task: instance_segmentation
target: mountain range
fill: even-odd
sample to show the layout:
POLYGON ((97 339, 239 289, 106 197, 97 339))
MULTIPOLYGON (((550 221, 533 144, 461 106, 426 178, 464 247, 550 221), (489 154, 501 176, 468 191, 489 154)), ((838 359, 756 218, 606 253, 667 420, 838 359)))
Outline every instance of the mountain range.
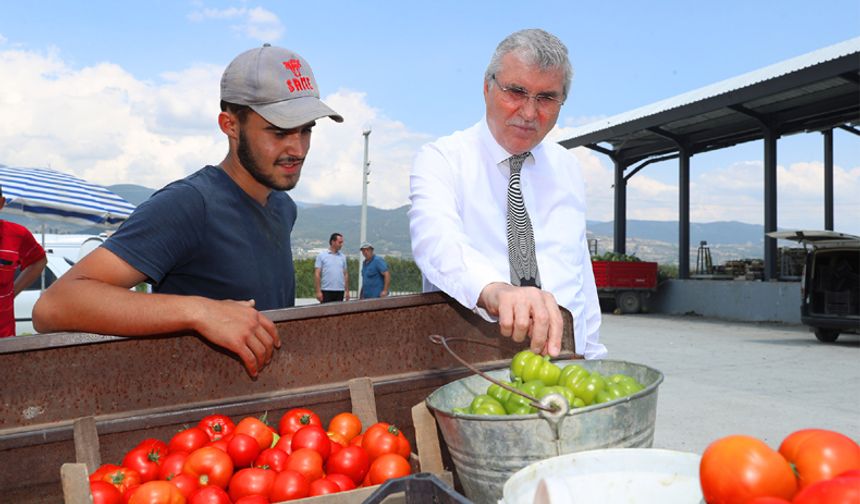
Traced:
MULTIPOLYGON (((296 202, 300 210, 292 235, 293 250, 297 257, 312 256, 328 246, 328 236, 337 231, 345 236, 344 250, 349 255, 357 255, 360 242, 360 223, 361 207, 357 205, 325 205, 296 202)), ((715 264, 736 259, 761 258, 763 254, 763 226, 738 222, 713 222, 709 223, 690 223, 691 257, 694 261, 701 242, 706 242, 715 264)), ((672 221, 627 220, 627 252, 644 260, 656 261, 665 264, 677 263, 678 222, 672 221)), ((367 207, 367 240, 373 244, 378 254, 391 256, 412 257, 407 213, 408 205, 389 210, 367 207)), ((613 221, 587 221, 588 237, 592 239, 592 252, 603 253, 613 248, 613 221)), ((146 200, 155 190, 133 184, 120 184, 107 187, 136 206, 146 200)), ((46 224, 46 233, 99 233, 101 229, 51 222, 46 224)), ((34 230, 41 229, 42 223, 19 215, 4 215, 9 220, 20 223, 34 230)))

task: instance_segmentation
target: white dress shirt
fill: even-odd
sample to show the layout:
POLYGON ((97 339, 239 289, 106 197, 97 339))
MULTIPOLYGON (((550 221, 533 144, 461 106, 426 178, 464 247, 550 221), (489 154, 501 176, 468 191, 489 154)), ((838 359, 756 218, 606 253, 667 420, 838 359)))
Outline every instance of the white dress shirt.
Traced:
MULTIPOLYGON (((425 291, 441 289, 466 307, 474 310, 483 287, 493 282, 510 282, 506 229, 507 209, 507 188, 510 169, 506 160, 512 155, 496 142, 484 119, 474 126, 423 146, 416 157, 410 177, 411 205, 409 212, 413 257, 424 275, 425 291)), ((524 161, 521 173, 521 190, 533 228, 542 289, 552 293, 560 305, 568 309, 573 315, 575 350, 589 359, 605 357, 607 350, 599 341, 600 310, 587 242, 585 188, 581 169, 575 157, 559 144, 543 142, 531 150, 532 155, 524 161)), ((483 309, 476 309, 485 319, 492 320, 483 309)))

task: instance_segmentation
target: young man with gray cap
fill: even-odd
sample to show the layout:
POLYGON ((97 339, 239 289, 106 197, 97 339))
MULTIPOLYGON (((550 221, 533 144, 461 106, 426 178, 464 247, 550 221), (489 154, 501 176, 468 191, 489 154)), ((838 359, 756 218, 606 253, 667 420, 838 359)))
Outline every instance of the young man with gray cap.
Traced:
POLYGON ((268 45, 239 54, 227 67, 221 80, 221 110, 217 122, 228 139, 229 151, 219 166, 208 166, 155 192, 102 246, 85 257, 46 291, 34 308, 34 326, 41 332, 65 330, 132 336, 195 331, 208 340, 235 353, 254 377, 281 344, 273 323, 257 311, 294 306, 295 284, 290 238, 297 211, 295 202, 285 193, 297 185, 316 120, 327 116, 340 123, 344 119, 321 101, 317 84, 308 62, 292 51, 268 45), (134 293, 128 289, 144 280, 153 284, 153 294, 134 293))

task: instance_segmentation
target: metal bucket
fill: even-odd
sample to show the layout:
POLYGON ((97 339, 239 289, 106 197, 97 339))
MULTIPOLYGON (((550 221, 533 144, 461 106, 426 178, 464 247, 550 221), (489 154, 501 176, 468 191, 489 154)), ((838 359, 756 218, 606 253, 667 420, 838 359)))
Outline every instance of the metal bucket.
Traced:
MULTIPOLYGON (((458 380, 438 389, 428 396, 425 403, 434 414, 450 453, 466 496, 477 504, 494 504, 501 498, 504 484, 517 471, 535 462, 567 453, 604 448, 651 447, 653 440, 656 416, 657 388, 664 378, 662 373, 647 366, 621 361, 603 360, 581 361, 556 361, 560 368, 575 362, 590 372, 596 370, 605 376, 617 373, 622 373, 633 377, 643 385, 644 389, 630 396, 606 403, 571 410, 556 423, 552 419, 533 414, 527 415, 483 416, 451 413, 453 408, 468 406, 475 396, 484 393, 489 385, 487 380, 477 375, 458 380)), ((509 377, 508 368, 487 373, 492 377, 503 380, 509 377)))

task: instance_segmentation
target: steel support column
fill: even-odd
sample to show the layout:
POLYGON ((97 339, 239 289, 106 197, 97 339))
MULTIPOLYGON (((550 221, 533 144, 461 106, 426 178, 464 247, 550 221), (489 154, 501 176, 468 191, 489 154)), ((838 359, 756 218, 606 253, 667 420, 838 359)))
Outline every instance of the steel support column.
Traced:
POLYGON ((832 231, 834 228, 834 191, 833 168, 833 129, 832 128, 822 132, 824 137, 824 229, 832 231))
POLYGON ((778 134, 773 128, 768 127, 764 129, 764 257, 764 281, 777 280, 777 240, 766 235, 777 230, 777 144, 778 134))
POLYGON ((681 147, 679 151, 679 260, 678 279, 688 279, 690 273, 689 269, 690 263, 690 151, 685 147, 681 147))
POLYGON ((614 252, 621 254, 626 253, 626 180, 624 176, 624 172, 626 165, 621 161, 617 159, 613 159, 615 169, 614 184, 614 252))

